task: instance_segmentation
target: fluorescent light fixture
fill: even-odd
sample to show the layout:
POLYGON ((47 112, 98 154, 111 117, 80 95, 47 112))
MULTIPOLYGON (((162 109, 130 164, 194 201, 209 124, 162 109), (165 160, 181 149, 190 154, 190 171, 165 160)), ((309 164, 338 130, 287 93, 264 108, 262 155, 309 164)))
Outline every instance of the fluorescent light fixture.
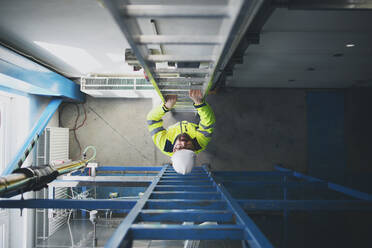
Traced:
POLYGON ((355 46, 355 44, 350 43, 345 45, 347 46, 345 47, 350 48, 355 46))
POLYGON ((71 66, 82 73, 89 73, 98 68, 103 66, 91 55, 85 50, 80 48, 62 45, 58 44, 54 44, 38 41, 34 41, 34 43, 41 47, 71 66))

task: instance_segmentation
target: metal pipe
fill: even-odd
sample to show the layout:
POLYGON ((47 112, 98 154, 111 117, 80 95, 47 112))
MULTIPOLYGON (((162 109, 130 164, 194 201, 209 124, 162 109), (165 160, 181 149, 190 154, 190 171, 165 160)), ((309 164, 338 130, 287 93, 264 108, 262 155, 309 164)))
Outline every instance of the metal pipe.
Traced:
POLYGON ((33 167, 21 168, 16 170, 11 174, 0 178, 0 197, 8 197, 25 192, 33 190, 39 190, 44 187, 49 183, 59 176, 77 170, 81 169, 85 167, 89 160, 85 158, 85 160, 74 161, 72 162, 53 166, 49 165, 40 167, 33 167))

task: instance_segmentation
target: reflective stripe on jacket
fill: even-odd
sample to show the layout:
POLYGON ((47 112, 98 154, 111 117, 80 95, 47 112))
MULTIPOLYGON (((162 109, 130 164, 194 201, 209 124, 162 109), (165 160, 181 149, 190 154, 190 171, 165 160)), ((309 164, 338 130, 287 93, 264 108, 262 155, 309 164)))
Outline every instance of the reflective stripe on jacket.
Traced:
POLYGON ((167 111, 162 105, 159 106, 150 111, 147 116, 147 122, 149 131, 156 146, 165 154, 169 156, 173 156, 173 147, 176 138, 179 134, 183 133, 187 133, 193 140, 194 145, 195 149, 195 153, 199 153, 205 149, 211 139, 214 128, 215 122, 215 116, 213 111, 211 107, 206 103, 202 103, 202 104, 195 106, 200 117, 199 125, 186 121, 179 122, 171 126, 164 130, 162 118, 167 111))

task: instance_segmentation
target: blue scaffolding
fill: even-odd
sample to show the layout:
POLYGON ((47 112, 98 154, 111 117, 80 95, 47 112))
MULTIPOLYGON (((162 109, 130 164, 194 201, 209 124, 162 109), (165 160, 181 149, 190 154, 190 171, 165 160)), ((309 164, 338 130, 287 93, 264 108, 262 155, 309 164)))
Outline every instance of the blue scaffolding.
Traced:
MULTIPOLYGON (((148 172, 155 173, 151 180, 145 177, 142 181, 135 181, 136 185, 147 185, 143 195, 139 199, 61 200, 56 199, 0 200, 0 208, 49 208, 72 209, 115 209, 128 213, 104 247, 131 247, 134 240, 242 240, 243 247, 274 247, 268 238, 247 213, 254 212, 278 211, 282 212, 284 218, 283 227, 284 243, 288 237, 288 215, 290 211, 372 211, 371 195, 277 166, 274 171, 261 172, 249 171, 210 171, 207 166, 195 167, 191 173, 186 175, 177 174, 169 164, 161 167, 97 167, 97 173, 108 172, 124 175, 131 172, 148 172), (344 196, 331 200, 318 199, 314 200, 298 199, 288 192, 293 189, 311 189, 320 192, 330 191, 339 193, 344 196), (261 199, 253 194, 260 188, 271 187, 277 189, 281 195, 280 199, 261 199), (248 190, 249 195, 242 199, 240 193, 248 190), (204 222, 214 222, 217 224, 197 225, 204 222), (193 222, 189 225, 183 225, 182 222, 193 222), (169 224, 169 222, 178 222, 181 224, 169 224), (237 197, 231 196, 237 193, 237 197)), ((120 178, 110 183, 120 183, 120 178)), ((100 183, 98 178, 95 183, 100 183)), ((75 182, 79 182, 78 176, 75 182)))

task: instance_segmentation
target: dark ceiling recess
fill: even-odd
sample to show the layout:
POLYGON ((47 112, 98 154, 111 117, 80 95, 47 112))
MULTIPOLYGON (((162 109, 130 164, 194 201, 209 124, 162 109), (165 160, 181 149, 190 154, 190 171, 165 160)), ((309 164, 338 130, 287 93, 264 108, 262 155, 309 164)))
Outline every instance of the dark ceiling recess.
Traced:
POLYGON ((295 10, 372 10, 372 1, 370 0, 314 0, 274 0, 273 3, 276 7, 282 7, 295 10))
POLYGON ((222 72, 219 78, 213 86, 213 90, 216 90, 221 87, 225 87, 225 81, 227 76, 232 76, 235 64, 243 64, 244 54, 249 45, 254 44, 259 44, 260 38, 260 34, 263 27, 266 22, 270 17, 276 8, 271 4, 271 1, 265 1, 262 5, 251 24, 248 28, 238 46, 234 53, 227 64, 226 67, 221 70, 222 72))
MULTIPOLYGON (((353 1, 347 0, 270 0, 264 2, 250 25, 236 50, 224 68, 220 68, 221 74, 213 86, 212 90, 218 90, 218 88, 225 86, 226 81, 226 77, 233 75, 234 68, 236 64, 242 64, 243 62, 244 54, 249 45, 254 44, 259 44, 260 40, 260 34, 265 24, 276 8, 285 8, 291 10, 323 10, 330 11, 328 10, 345 11, 358 11, 363 10, 368 11, 372 11, 372 0, 357 0, 353 1)), ((344 53, 338 52, 340 53, 334 53, 330 56, 337 57, 343 57, 344 53)), ((307 71, 315 71, 315 67, 309 67, 304 69, 307 71)), ((291 78, 288 82, 294 82, 291 78)))

